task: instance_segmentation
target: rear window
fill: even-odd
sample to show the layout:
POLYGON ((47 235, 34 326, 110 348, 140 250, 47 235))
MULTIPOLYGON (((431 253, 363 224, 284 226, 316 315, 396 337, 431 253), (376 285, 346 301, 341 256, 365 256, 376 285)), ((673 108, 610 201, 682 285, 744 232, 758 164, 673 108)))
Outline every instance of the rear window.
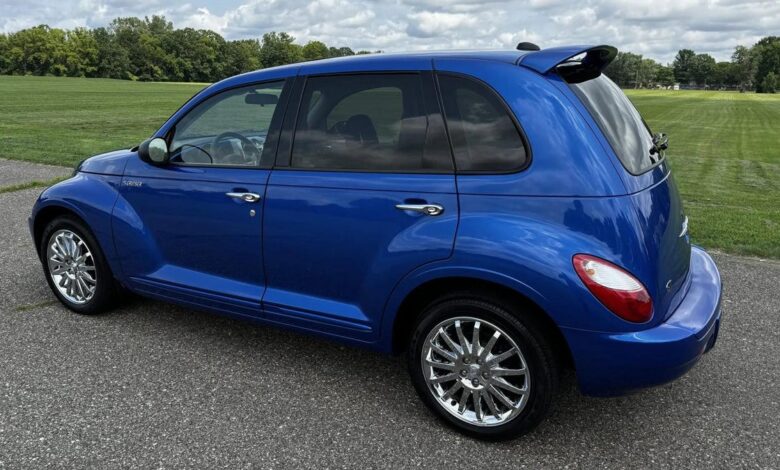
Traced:
POLYGON ((580 82, 569 81, 569 85, 592 115, 624 166, 631 173, 637 175, 644 172, 654 165, 663 157, 663 153, 650 153, 654 146, 652 135, 649 128, 629 99, 618 86, 602 73, 596 77, 580 82))

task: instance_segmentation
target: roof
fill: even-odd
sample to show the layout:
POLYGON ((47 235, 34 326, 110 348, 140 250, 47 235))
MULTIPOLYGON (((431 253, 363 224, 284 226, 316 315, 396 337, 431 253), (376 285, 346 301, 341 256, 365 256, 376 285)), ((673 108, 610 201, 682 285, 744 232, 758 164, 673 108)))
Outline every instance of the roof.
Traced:
POLYGON ((433 69, 433 61, 449 59, 465 59, 495 61, 512 64, 518 64, 544 75, 561 63, 576 56, 586 53, 587 60, 602 69, 614 58, 616 50, 609 46, 594 46, 578 45, 548 48, 539 51, 503 50, 462 50, 364 54, 296 63, 263 69, 228 78, 210 87, 212 91, 242 84, 254 79, 278 79, 300 74, 311 74, 349 72, 357 70, 366 71, 401 70, 418 70, 433 69))
POLYGON ((393 61, 401 59, 412 59, 416 58, 429 59, 473 59, 488 60, 512 63, 516 63, 522 56, 526 55, 530 51, 506 50, 443 50, 441 51, 423 51, 392 53, 365 54, 324 59, 315 62, 320 64, 333 63, 347 61, 351 62, 356 61, 368 61, 372 62, 377 61, 393 61))

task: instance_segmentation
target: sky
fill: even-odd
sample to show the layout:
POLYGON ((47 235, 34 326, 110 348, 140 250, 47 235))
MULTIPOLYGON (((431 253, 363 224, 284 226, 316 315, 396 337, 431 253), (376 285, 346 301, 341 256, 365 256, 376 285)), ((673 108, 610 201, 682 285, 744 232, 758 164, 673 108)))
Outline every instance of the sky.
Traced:
POLYGON ((728 60, 736 45, 750 46, 763 36, 780 34, 780 0, 758 1, 719 0, 538 0, 516 1, 466 0, 394 0, 380 1, 358 0, 192 0, 184 2, 168 0, 0 0, 0 32, 10 32, 39 24, 62 28, 106 26, 114 17, 164 15, 178 27, 210 28, 228 39, 257 38, 270 31, 287 31, 301 44, 311 40, 320 40, 331 46, 348 46, 355 50, 381 50, 389 52, 428 49, 510 49, 520 41, 531 41, 543 47, 568 44, 608 44, 667 63, 672 61, 678 49, 687 48, 714 56, 718 60, 728 60))

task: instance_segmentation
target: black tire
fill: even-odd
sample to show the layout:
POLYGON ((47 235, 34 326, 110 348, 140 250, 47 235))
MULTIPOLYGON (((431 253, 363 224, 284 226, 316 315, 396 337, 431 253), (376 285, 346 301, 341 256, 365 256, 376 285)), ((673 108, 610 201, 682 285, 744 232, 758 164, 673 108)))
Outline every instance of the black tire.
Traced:
POLYGON ((424 403, 444 422, 466 435, 485 440, 505 440, 520 436, 534 429, 549 413, 558 385, 560 369, 552 344, 532 316, 539 312, 525 311, 523 307, 498 299, 489 299, 482 295, 465 293, 442 298, 425 308, 412 335, 407 353, 408 367, 413 385, 424 403), (525 405, 517 415, 505 423, 487 427, 474 425, 457 418, 440 403, 428 386, 422 364, 423 349, 426 339, 433 329, 448 319, 466 316, 488 322, 498 327, 515 342, 525 360, 530 382, 530 388, 525 405))
POLYGON ((118 292, 116 283, 102 251, 94 236, 85 224, 74 217, 68 216, 59 216, 48 223, 44 229, 41 237, 40 258, 43 268, 45 277, 52 291, 64 306, 78 314, 91 315, 102 313, 108 310, 114 305, 118 292), (61 230, 69 230, 78 236, 87 246, 92 255, 94 262, 96 284, 93 296, 84 303, 75 303, 60 293, 55 284, 50 274, 47 256, 47 250, 53 236, 61 230))

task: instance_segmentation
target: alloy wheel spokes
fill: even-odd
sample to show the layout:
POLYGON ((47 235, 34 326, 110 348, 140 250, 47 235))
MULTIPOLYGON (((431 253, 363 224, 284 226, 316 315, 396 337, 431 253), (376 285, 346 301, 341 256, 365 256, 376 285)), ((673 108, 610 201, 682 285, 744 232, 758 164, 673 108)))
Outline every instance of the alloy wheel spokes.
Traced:
POLYGON ((527 403, 530 383, 526 362, 519 347, 511 337, 494 324, 473 317, 459 317, 444 321, 433 329, 426 339, 422 357, 422 364, 429 389, 438 402, 449 412, 463 421, 480 426, 491 426, 505 423, 517 416, 527 403))
POLYGON ((49 273, 55 286, 61 295, 71 302, 78 304, 86 303, 94 296, 97 285, 96 270, 94 258, 88 246, 80 236, 70 230, 64 229, 58 231, 50 238, 47 250, 47 258, 49 273))

